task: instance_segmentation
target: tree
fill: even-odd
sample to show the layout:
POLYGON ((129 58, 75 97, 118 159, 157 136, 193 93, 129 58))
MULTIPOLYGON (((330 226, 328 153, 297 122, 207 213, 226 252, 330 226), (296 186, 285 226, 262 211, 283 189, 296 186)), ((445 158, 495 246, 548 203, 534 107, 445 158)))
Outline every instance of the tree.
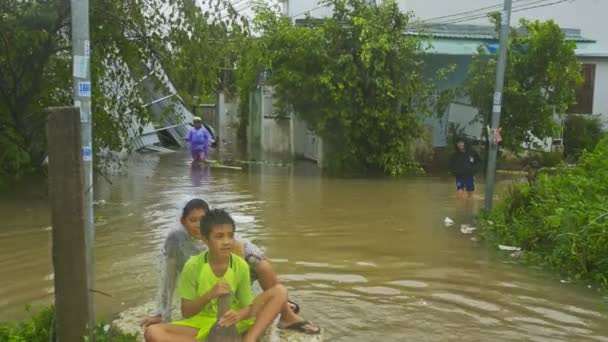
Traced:
MULTIPOLYGON (((93 110, 94 148, 97 153, 106 150, 118 151, 130 148, 130 128, 134 121, 143 125, 150 121, 150 116, 142 101, 137 84, 147 71, 144 65, 155 68, 161 65, 172 66, 172 52, 195 50, 201 46, 192 46, 189 38, 205 36, 219 27, 224 28, 212 37, 226 36, 228 27, 234 27, 238 16, 227 0, 203 1, 201 7, 194 5, 194 1, 126 0, 91 0, 90 23, 92 46, 91 75, 93 86, 93 110)), ((70 12, 69 0, 0 0, 0 180, 39 164, 44 154, 44 140, 45 107, 71 104, 72 97, 70 12)), ((208 67, 204 71, 221 69, 224 62, 215 58, 207 59, 199 55, 208 67)), ((171 68, 180 80, 178 69, 171 68)), ((197 71, 200 64, 194 64, 197 71)), ((178 59, 184 65, 184 59, 178 59)))
POLYGON ((215 102, 218 91, 235 92, 232 78, 236 61, 239 57, 239 43, 243 42, 248 33, 248 20, 237 12, 230 2, 222 1, 209 2, 211 7, 205 10, 201 9, 194 0, 183 0, 175 4, 183 15, 180 30, 172 30, 169 34, 169 39, 172 43, 172 48, 168 55, 163 58, 163 67, 186 102, 195 105, 193 97, 198 96, 207 101, 215 102))
POLYGON ((325 20, 310 20, 306 26, 293 26, 287 18, 281 17, 269 9, 259 11, 253 27, 260 33, 254 51, 271 71, 270 83, 275 86, 279 107, 286 111, 293 110, 334 149, 330 164, 336 171, 379 172, 395 175, 419 171, 412 148, 414 140, 423 134, 420 117, 430 112, 433 89, 431 82, 423 76, 423 42, 420 38, 404 34, 413 21, 412 13, 403 14, 394 0, 386 0, 376 7, 363 0, 328 0, 323 3, 334 8, 333 17, 325 20))
MULTIPOLYGON (((509 38, 501 120, 501 127, 503 128, 502 145, 509 150, 518 151, 522 149, 522 144, 533 144, 535 137, 541 139, 553 136, 557 127, 553 117, 553 112, 562 113, 576 101, 576 88, 582 84, 581 68, 575 54, 576 42, 566 40, 559 26, 552 21, 545 22, 521 20, 519 29, 512 29, 509 38)), ((492 113, 493 95, 497 58, 497 52, 489 55, 484 48, 480 47, 477 54, 473 59, 464 88, 473 105, 479 108, 479 119, 487 128, 492 113)), ((495 23, 500 23, 500 16, 496 13, 492 17, 495 23)))
POLYGON ((605 134, 605 133, 602 129, 602 122, 597 116, 583 115, 573 115, 571 114, 566 117, 564 125, 563 146, 564 144, 564 154, 567 159, 571 161, 576 161, 582 155, 584 151, 592 151, 605 134))

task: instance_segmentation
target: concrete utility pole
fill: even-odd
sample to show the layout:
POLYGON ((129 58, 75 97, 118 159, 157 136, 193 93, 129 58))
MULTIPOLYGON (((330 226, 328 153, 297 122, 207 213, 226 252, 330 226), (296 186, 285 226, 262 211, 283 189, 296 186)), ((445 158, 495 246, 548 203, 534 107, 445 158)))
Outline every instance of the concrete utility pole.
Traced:
POLYGON ((498 134, 498 130, 500 126, 500 117, 501 113, 503 89, 507 54, 507 45, 510 29, 510 20, 512 4, 512 0, 504 0, 504 8, 501 17, 501 27, 499 53, 499 57, 497 67, 495 89, 493 103, 491 126, 491 130, 488 135, 489 143, 488 164, 485 200, 485 210, 492 210, 496 170, 497 155, 499 143, 498 139, 494 139, 498 134))
POLYGON ((89 0, 71 0, 72 45, 73 61, 73 76, 74 106, 80 108, 81 138, 82 155, 84 171, 85 211, 86 251, 88 299, 89 311, 89 341, 94 342, 95 311, 94 298, 91 291, 95 286, 94 252, 95 236, 93 205, 93 175, 92 171, 93 161, 92 136, 92 107, 91 103, 92 90, 90 74, 91 68, 91 47, 89 35, 89 0))
POLYGON ((88 299, 91 295, 87 285, 87 272, 85 216, 85 198, 84 175, 81 147, 80 111, 76 107, 50 108, 47 123, 47 138, 49 191, 52 217, 52 254, 54 274, 55 302, 56 317, 55 321, 57 341, 68 342, 82 342, 84 336, 93 329, 89 324, 90 309, 88 305, 88 299))
POLYGON ((282 14, 288 17, 289 17, 289 0, 282 0, 282 14))

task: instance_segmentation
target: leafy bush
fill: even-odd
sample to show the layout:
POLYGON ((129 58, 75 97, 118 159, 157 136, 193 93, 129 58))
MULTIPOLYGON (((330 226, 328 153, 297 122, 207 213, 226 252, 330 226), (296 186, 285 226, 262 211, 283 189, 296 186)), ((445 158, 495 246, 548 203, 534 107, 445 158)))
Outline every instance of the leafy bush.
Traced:
MULTIPOLYGON (((248 53, 259 58, 273 73, 266 82, 274 87, 277 111, 292 111, 323 139, 324 147, 328 147, 327 165, 330 172, 343 175, 381 173, 395 176, 421 172, 413 147, 425 133, 419 116, 429 115, 438 107, 445 105, 452 92, 441 91, 436 97, 436 82, 430 79, 424 64, 425 41, 421 36, 403 35, 415 20, 411 13, 403 13, 395 1, 384 1, 376 6, 370 6, 367 0, 323 0, 322 4, 334 8, 332 17, 321 20, 311 19, 294 25, 289 18, 279 16, 270 8, 260 8, 253 24, 260 36, 248 53)), ((433 72, 432 78, 439 80, 446 79, 450 66, 433 72)), ((244 90, 249 94, 247 87, 239 87, 244 90)), ((260 70, 244 68, 252 72, 260 70)))
POLYGON ((608 136, 600 142, 592 153, 584 152, 576 167, 560 166, 554 175, 540 174, 535 183, 514 185, 506 194, 503 202, 482 218, 484 236, 495 242, 508 245, 520 246, 530 257, 554 268, 575 279, 596 281, 608 288, 608 180, 608 136))
POLYGON ((564 155, 570 160, 574 161, 578 159, 584 150, 591 151, 595 147, 602 137, 604 133, 602 129, 602 124, 597 116, 570 115, 565 119, 564 140, 564 155))
POLYGON ((540 153, 539 164, 540 167, 549 167, 547 168, 555 167, 562 163, 563 160, 562 155, 560 152, 544 152, 544 151, 540 153))
MULTIPOLYGON (((0 341, 7 342, 43 342, 56 341, 55 328, 54 330, 55 316, 54 306, 50 306, 42 309, 35 314, 28 307, 27 310, 30 314, 30 319, 19 322, 0 323, 0 341)), ((96 326, 95 331, 96 342, 127 342, 136 341, 136 336, 124 334, 115 331, 109 326, 102 323, 96 326)))

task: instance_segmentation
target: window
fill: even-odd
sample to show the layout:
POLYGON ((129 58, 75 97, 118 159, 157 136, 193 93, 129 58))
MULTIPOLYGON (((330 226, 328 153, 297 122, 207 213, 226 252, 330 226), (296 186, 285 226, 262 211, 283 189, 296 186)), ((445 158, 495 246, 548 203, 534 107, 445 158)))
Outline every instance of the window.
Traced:
POLYGON ((567 112, 574 114, 593 114, 593 102, 594 94, 595 78, 596 64, 582 64, 582 75, 584 79, 583 85, 577 90, 576 97, 577 103, 569 108, 567 112))

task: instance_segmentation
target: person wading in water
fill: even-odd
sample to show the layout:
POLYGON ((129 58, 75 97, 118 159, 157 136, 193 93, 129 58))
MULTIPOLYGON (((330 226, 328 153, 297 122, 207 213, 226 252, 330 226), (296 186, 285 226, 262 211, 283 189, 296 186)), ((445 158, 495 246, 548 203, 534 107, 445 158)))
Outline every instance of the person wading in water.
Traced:
POLYGON ((465 144, 464 140, 461 139, 456 142, 456 150, 452 156, 449 163, 449 171, 456 177, 456 181, 458 196, 458 198, 472 197, 475 190, 475 174, 477 173, 480 162, 480 157, 476 152, 472 150, 465 144))

